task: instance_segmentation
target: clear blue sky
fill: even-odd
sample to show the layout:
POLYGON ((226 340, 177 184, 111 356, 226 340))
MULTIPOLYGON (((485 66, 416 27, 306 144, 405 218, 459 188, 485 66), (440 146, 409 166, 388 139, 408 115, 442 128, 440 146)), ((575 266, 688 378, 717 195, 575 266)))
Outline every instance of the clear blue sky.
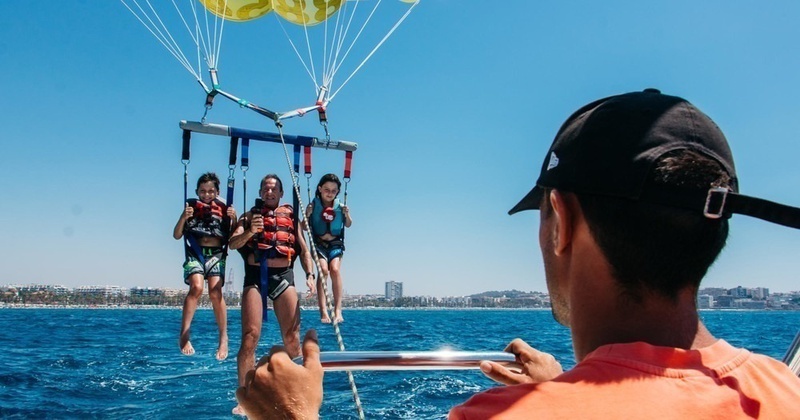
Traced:
MULTIPOLYGON (((800 206, 800 75, 800 3, 743 1, 538 1, 470 2, 451 0, 423 0, 402 27, 331 104, 329 115, 334 137, 358 142, 348 200, 354 219, 343 266, 347 293, 382 293, 385 280, 403 281, 406 295, 463 295, 496 289, 546 290, 536 236, 539 215, 532 211, 510 218, 505 212, 533 185, 544 154, 561 122, 575 109, 599 97, 651 87, 689 99, 719 123, 732 145, 743 193, 800 206)), ((195 81, 118 1, 73 1, 42 8, 41 3, 20 1, 0 17, 0 73, 3 85, 0 107, 0 176, 4 198, 0 203, 3 271, 0 283, 105 284, 181 288, 182 245, 170 237, 182 205, 179 119, 199 120, 205 96, 195 81)), ((225 29, 220 70, 224 88, 253 102, 285 111, 313 100, 313 87, 272 18, 225 29)), ((765 286, 775 291, 798 290, 800 232, 740 216, 734 217, 728 246, 707 277, 705 287, 765 286)), ((227 142, 219 137, 195 136, 190 182, 209 169, 227 175, 227 142)), ((253 145, 247 195, 255 198, 258 177, 271 170, 289 180, 280 145, 253 145)), ((208 121, 272 132, 272 122, 219 98, 208 121)), ((313 183, 325 172, 342 172, 343 157, 340 153, 316 151, 313 183)), ((315 115, 286 122, 286 133, 321 136, 315 115)), ((234 253, 229 261, 241 286, 242 260, 234 253)), ((241 189, 234 204, 241 207, 241 189)))

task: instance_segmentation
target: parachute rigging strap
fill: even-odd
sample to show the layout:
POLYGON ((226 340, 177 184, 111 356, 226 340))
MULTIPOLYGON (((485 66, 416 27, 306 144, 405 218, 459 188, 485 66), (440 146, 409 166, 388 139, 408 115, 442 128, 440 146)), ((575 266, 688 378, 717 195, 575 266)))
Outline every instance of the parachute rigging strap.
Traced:
MULTIPOLYGON (((301 145, 294 145, 294 162, 293 169, 291 173, 293 185, 298 185, 298 175, 300 168, 300 157, 301 145)), ((300 194, 299 189, 295 189, 293 195, 293 202, 294 210, 295 222, 299 225, 301 209, 300 208, 300 194)))
POLYGON ((347 200, 347 187, 350 181, 351 177, 351 171, 353 151, 347 151, 345 158, 345 166, 343 179, 345 183, 344 194, 344 203, 346 206, 347 200))
POLYGON ((247 208, 247 202, 246 195, 247 187, 246 174, 249 168, 249 148, 250 138, 241 138, 241 163, 240 165, 242 173, 243 191, 243 203, 242 212, 244 213, 247 208))
MULTIPOLYGON (((345 151, 345 166, 343 179, 344 183, 343 200, 343 205, 346 206, 347 204, 348 193, 347 190, 349 183, 351 179, 351 171, 353 151, 345 151)), ((341 239, 343 242, 345 238, 346 226, 343 225, 341 235, 341 239)))
MULTIPOLYGON (((308 196, 309 204, 312 200, 311 189, 310 184, 311 186, 312 169, 311 148, 307 146, 304 146, 304 170, 307 183, 308 196)), ((302 210, 305 211, 305 209, 302 210)))
MULTIPOLYGON (((297 171, 299 171, 299 151, 295 147, 295 164, 293 167, 289 154, 286 141, 282 129, 282 123, 276 122, 284 153, 293 184, 294 195, 299 207, 303 205, 301 198, 297 171)), ((335 333, 340 351, 345 351, 344 343, 338 323, 333 315, 332 296, 328 294, 327 283, 327 279, 321 279, 321 284, 324 292, 327 297, 327 311, 329 316, 332 320, 331 324, 335 333)), ((358 392, 354 377, 351 371, 346 371, 359 418, 363 420, 365 417, 358 392)), ((316 249, 310 230, 306 230, 307 244, 310 250, 317 272, 322 273, 316 249)), ((299 216, 300 212, 296 211, 295 214, 299 216)), ((303 217, 305 217, 305 212, 303 211, 303 217)))
POLYGON ((228 169, 229 169, 226 197, 226 204, 229 206, 233 204, 234 188, 235 183, 235 179, 234 174, 236 166, 237 150, 239 141, 239 137, 231 136, 230 146, 229 161, 228 169))
MULTIPOLYGON (((226 206, 233 206, 235 185, 235 177, 234 177, 236 165, 238 142, 239 144, 239 137, 231 136, 230 140, 229 163, 228 167, 229 171, 227 183, 226 200, 226 206)), ((228 254, 228 241, 225 237, 222 249, 222 259, 226 258, 228 254)), ((228 220, 228 229, 222 231, 230 235, 230 229, 235 221, 236 220, 228 220)), ((223 216, 223 222, 228 219, 227 212, 223 216)))
POLYGON ((190 162, 190 149, 191 131, 184 128, 182 136, 182 157, 181 162, 184 167, 184 197, 183 202, 184 207, 188 199, 188 166, 190 162))
MULTIPOLYGON (((188 204, 188 170, 190 159, 191 131, 184 129, 182 135, 182 157, 181 162, 184 167, 183 186, 184 184, 184 194, 183 207, 185 208, 188 204)), ((205 259, 201 248, 193 234, 184 234, 184 249, 187 260, 189 256, 194 256, 205 267, 205 259)))

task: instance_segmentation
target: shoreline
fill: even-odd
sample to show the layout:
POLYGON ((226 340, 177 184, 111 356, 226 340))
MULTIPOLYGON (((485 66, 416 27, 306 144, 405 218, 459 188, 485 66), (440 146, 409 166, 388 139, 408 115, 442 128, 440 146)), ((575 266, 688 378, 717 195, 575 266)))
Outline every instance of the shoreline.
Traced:
MULTIPOLYGON (((66 309, 101 310, 182 310, 181 306, 132 305, 56 305, 34 304, 0 304, 0 310, 5 309, 66 309)), ((550 311, 550 308, 497 308, 475 307, 346 307, 342 310, 387 311, 550 311)), ((775 308, 753 309, 725 308, 713 308, 711 309, 699 309, 700 312, 797 312, 797 309, 779 309, 775 308)), ((310 311, 318 311, 317 306, 301 306, 301 312, 310 311)), ((212 310, 212 306, 198 306, 196 310, 212 310)), ((237 311, 241 310, 241 306, 231 306, 226 309, 237 311)))

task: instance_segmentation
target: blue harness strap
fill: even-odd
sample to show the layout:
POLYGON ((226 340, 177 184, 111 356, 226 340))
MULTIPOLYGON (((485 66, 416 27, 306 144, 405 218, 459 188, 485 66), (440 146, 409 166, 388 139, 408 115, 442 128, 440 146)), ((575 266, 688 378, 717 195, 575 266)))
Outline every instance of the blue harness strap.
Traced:
POLYGON ((268 310, 269 286, 269 270, 267 266, 267 253, 263 251, 259 257, 260 269, 260 291, 259 289, 261 295, 264 314, 264 319, 266 319, 266 315, 268 310))
POLYGON ((237 150, 239 139, 238 137, 231 137, 229 159, 229 176, 227 186, 226 201, 226 205, 232 205, 234 197, 234 190, 235 180, 233 176, 234 170, 236 166, 237 150))
MULTIPOLYGON (((190 161, 190 154, 191 130, 183 130, 182 137, 182 156, 181 161, 184 166, 184 207, 188 204, 192 205, 188 198, 188 165, 190 161)), ((193 256, 205 266, 205 259, 203 255, 202 250, 194 236, 190 234, 184 234, 184 244, 185 254, 187 261, 189 256, 193 256)))

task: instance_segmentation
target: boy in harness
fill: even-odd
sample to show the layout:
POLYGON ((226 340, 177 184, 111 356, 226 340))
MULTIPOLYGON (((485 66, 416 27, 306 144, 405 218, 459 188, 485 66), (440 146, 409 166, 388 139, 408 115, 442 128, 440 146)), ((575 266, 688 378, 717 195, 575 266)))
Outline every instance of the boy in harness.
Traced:
POLYGON ((227 320, 225 304, 222 295, 222 288, 224 284, 226 249, 227 242, 236 214, 233 206, 228 206, 218 198, 220 181, 216 174, 210 172, 204 174, 198 179, 196 192, 199 199, 189 199, 174 228, 173 237, 177 240, 185 238, 186 259, 183 265, 185 283, 191 287, 184 301, 181 330, 179 338, 180 351, 185 355, 193 355, 195 351, 190 341, 190 326, 200 298, 203 292, 203 280, 208 279, 209 294, 219 331, 219 344, 216 355, 217 360, 224 360, 228 354, 227 320))
POLYGON ((333 290, 334 306, 334 319, 337 324, 343 322, 342 309, 342 297, 343 287, 341 269, 341 260, 345 249, 344 242, 344 229, 353 225, 348 206, 340 203, 337 197, 342 184, 336 174, 329 173, 321 177, 316 190, 316 196, 306 209, 306 217, 309 222, 309 228, 312 234, 322 272, 320 277, 317 281, 317 292, 321 321, 323 323, 332 323, 326 311, 327 299, 322 283, 330 273, 333 290))

